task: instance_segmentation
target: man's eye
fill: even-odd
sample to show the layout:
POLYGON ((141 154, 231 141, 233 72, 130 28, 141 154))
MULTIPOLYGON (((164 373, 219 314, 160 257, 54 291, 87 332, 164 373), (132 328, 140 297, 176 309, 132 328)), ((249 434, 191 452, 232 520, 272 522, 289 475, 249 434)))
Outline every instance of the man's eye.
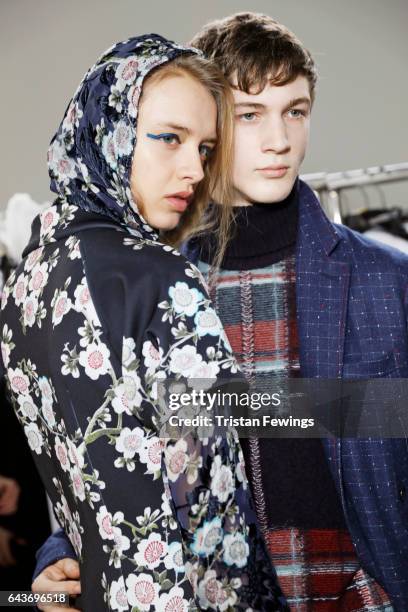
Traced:
POLYGON ((247 113, 241 114, 240 117, 241 118, 246 121, 252 121, 256 116, 257 115, 253 112, 249 112, 247 113))
POLYGON ((306 112, 300 109, 290 109, 288 112, 291 117, 296 118, 304 117, 306 114, 306 112))
POLYGON ((210 158, 214 150, 214 148, 206 145, 201 145, 199 148, 199 152, 201 157, 206 161, 210 158))

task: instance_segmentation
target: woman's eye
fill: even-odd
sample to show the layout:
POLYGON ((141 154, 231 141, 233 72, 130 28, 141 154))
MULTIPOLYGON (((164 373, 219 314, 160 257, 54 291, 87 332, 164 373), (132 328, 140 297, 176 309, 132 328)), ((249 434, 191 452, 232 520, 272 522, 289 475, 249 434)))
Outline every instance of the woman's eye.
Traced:
POLYGON ((175 144, 180 144, 180 139, 178 135, 174 133, 165 133, 157 134, 148 133, 147 136, 155 140, 159 140, 165 143, 170 145, 175 144))
POLYGON ((179 137, 175 134, 160 134, 159 136, 160 140, 161 140, 167 144, 173 144, 180 143, 180 141, 179 137))
POLYGON ((199 148, 199 152, 201 157, 206 161, 210 158, 212 154, 214 149, 213 148, 206 145, 201 145, 199 148))

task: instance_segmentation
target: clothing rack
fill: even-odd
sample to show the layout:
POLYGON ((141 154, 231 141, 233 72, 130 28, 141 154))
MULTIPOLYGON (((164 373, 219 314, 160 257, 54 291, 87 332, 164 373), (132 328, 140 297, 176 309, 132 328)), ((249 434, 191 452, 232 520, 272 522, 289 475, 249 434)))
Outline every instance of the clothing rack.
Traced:
POLYGON ((371 167, 364 169, 359 169, 340 172, 307 174, 300 176, 316 193, 320 200, 324 209, 332 220, 337 223, 342 223, 342 208, 341 195, 344 190, 373 185, 382 185, 400 181, 408 181, 408 162, 371 167))

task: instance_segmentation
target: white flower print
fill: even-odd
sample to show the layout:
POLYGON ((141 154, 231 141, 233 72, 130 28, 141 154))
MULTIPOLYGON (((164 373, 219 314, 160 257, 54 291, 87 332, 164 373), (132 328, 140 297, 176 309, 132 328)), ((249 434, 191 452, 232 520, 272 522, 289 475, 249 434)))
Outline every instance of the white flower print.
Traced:
POLYGON ((97 514, 96 518, 99 528, 99 532, 103 540, 114 540, 114 529, 112 523, 112 513, 108 512, 105 506, 102 506, 99 510, 97 514))
POLYGON ((217 362, 208 362, 202 361, 194 370, 191 375, 191 378, 189 378, 189 386, 197 390, 204 390, 208 389, 213 385, 220 370, 217 362))
POLYGON ((194 288, 189 288, 188 284, 184 282, 177 282, 174 287, 170 287, 168 292, 172 302, 172 306, 175 312, 179 314, 183 314, 187 316, 192 316, 196 314, 198 309, 198 304, 204 300, 203 294, 194 288))
POLYGON ((56 423, 55 414, 53 410, 52 405, 48 402, 46 401, 42 403, 41 410, 48 427, 52 429, 55 425, 56 423))
POLYGON ((55 506, 55 512, 61 524, 67 522, 68 524, 72 522, 73 518, 66 499, 62 493, 60 501, 57 502, 55 506))
POLYGON ((172 516, 172 511, 169 503, 170 493, 170 489, 166 494, 166 489, 168 489, 168 485, 165 484, 165 491, 162 495, 162 499, 161 510, 165 516, 172 516))
POLYGON ((110 595, 109 599, 110 605, 110 609, 120 612, 128 611, 129 608, 125 585, 123 576, 121 576, 118 581, 113 581, 110 586, 110 595))
POLYGON ((148 374, 152 374, 159 367, 161 360, 163 356, 163 350, 159 345, 158 349, 150 340, 143 342, 142 354, 144 358, 144 363, 148 374))
POLYGON ((208 556, 214 553, 216 547, 222 540, 223 536, 223 532, 221 520, 218 516, 209 521, 205 521, 203 527, 197 529, 194 534, 194 540, 190 547, 198 556, 208 556))
POLYGON ((6 368, 8 367, 10 359, 10 355, 11 351, 9 343, 1 342, 1 354, 4 366, 6 368))
POLYGON ((167 570, 173 570, 177 573, 184 573, 185 570, 181 542, 176 541, 168 545, 167 555, 164 559, 164 563, 167 570))
POLYGON ((8 377, 12 391, 17 394, 28 395, 29 391, 30 384, 29 379, 23 372, 19 367, 14 369, 10 368, 8 370, 8 377))
POLYGON ((214 309, 208 306, 206 309, 197 313, 194 319, 197 334, 201 337, 207 335, 215 336, 219 336, 222 330, 220 321, 214 309))
POLYGON ((123 536, 122 530, 118 527, 113 527, 114 540, 115 544, 115 549, 120 556, 122 553, 130 548, 130 541, 128 537, 124 535, 123 536))
POLYGON ((243 489, 246 490, 247 486, 247 478, 245 470, 245 466, 243 458, 240 458, 240 460, 236 468, 236 476, 238 480, 242 485, 243 489))
MULTIPOLYGON (((79 520, 79 513, 75 513, 74 517, 77 519, 70 522, 68 531, 68 535, 71 542, 78 557, 82 556, 81 555, 82 549, 82 538, 80 533, 79 520)), ((83 528, 80 529, 83 531, 83 528)))
POLYGON ((63 123, 63 130, 70 131, 74 126, 78 126, 79 120, 83 115, 83 110, 78 107, 78 103, 71 102, 71 103, 66 113, 63 123))
POLYGON ((30 253, 27 258, 24 265, 24 269, 26 272, 30 272, 38 262, 39 262, 42 257, 44 247, 39 247, 30 253))
POLYGON ((43 376, 41 376, 38 381, 39 390, 40 390, 42 397, 43 401, 47 401, 48 403, 52 403, 53 401, 53 396, 51 387, 47 377, 43 376))
POLYGON ((159 599, 158 610, 162 610, 165 612, 187 612, 189 608, 189 603, 184 597, 183 591, 180 587, 174 586, 176 587, 171 588, 169 592, 161 594, 159 599))
POLYGON ((131 85, 135 80, 137 75, 138 67, 138 63, 137 59, 133 57, 129 57, 119 63, 115 73, 116 82, 116 86, 119 91, 123 91, 125 87, 131 85))
POLYGON ((202 361, 202 357, 197 351, 196 347, 191 345, 185 345, 181 348, 175 347, 172 352, 169 366, 171 371, 176 374, 182 374, 185 376, 191 376, 194 371, 202 361))
POLYGON ((85 501, 85 486, 81 471, 76 467, 70 470, 72 484, 74 495, 81 501, 85 501))
POLYGON ((165 457, 168 477, 170 481, 174 482, 178 479, 179 475, 185 471, 188 462, 187 445, 186 441, 180 438, 175 445, 168 445, 165 449, 165 457))
POLYGON ((230 566, 234 564, 238 567, 243 567, 246 565, 249 554, 249 547, 244 535, 241 533, 237 532, 233 534, 228 534, 224 537, 223 546, 224 550, 223 559, 230 566))
POLYGON ((167 544, 162 539, 160 533, 151 533, 147 539, 143 539, 137 546, 138 552, 134 554, 134 559, 138 566, 147 568, 148 569, 155 569, 163 562, 163 558, 167 553, 167 544))
POLYGON ((37 298, 30 294, 25 300, 23 306, 23 319, 24 325, 29 326, 27 327, 32 327, 35 322, 39 304, 37 298))
POLYGON ((121 120, 117 124, 113 135, 115 152, 118 158, 119 157, 130 155, 133 149, 133 129, 125 121, 121 120))
POLYGON ((74 294, 75 302, 74 307, 77 312, 83 312, 86 316, 87 319, 91 321, 94 326, 101 326, 101 324, 91 297, 88 285, 85 276, 80 283, 76 288, 74 294))
POLYGON ((70 260, 80 259, 81 257, 80 247, 80 243, 79 239, 74 236, 71 236, 66 240, 65 245, 69 248, 69 252, 68 256, 70 260))
POLYGON ((135 342, 133 338, 123 338, 122 351, 122 367, 128 368, 131 364, 136 358, 135 351, 134 353, 135 347, 135 342))
POLYGON ((124 412, 131 414, 133 409, 140 406, 142 401, 142 397, 139 391, 141 388, 141 382, 136 372, 132 372, 128 375, 124 376, 122 382, 114 388, 115 393, 115 397, 112 401, 112 405, 116 413, 120 414, 124 412))
POLYGON ((118 169, 117 168, 117 161, 115 148, 115 144, 112 131, 103 137, 102 144, 102 152, 108 165, 114 170, 118 169))
POLYGON ((25 426, 24 425, 24 430, 30 449, 39 455, 42 451, 43 441, 44 443, 43 437, 38 427, 35 423, 31 423, 25 426))
POLYGON ((62 320, 63 317, 68 313, 72 306, 72 303, 68 296, 67 292, 56 289, 52 300, 51 305, 53 309, 52 314, 52 322, 54 326, 58 325, 62 320))
POLYGON ((160 585, 154 582, 152 576, 144 573, 138 575, 132 574, 127 577, 126 581, 128 602, 142 612, 148 612, 153 605, 153 610, 157 610, 158 596, 160 585))
POLYGON ((79 355, 79 363, 84 367, 86 375, 93 380, 97 380, 99 377, 107 374, 110 368, 110 352, 104 343, 100 342, 98 344, 94 343, 89 344, 84 351, 81 351, 79 355))
MULTIPOLYGON (((41 213, 40 218, 41 225, 40 234, 42 238, 45 236, 52 236, 55 230, 55 227, 58 223, 60 216, 57 211, 55 207, 48 207, 45 211, 41 213)), ((70 177, 75 179, 75 176, 70 177)))
MULTIPOLYGON (((55 140, 50 147, 48 151, 48 163, 51 170, 57 175, 58 179, 65 185, 69 183, 69 181, 76 178, 76 170, 75 161, 68 157, 65 150, 57 140, 55 140)), ((41 236, 42 238, 45 234, 50 235, 54 232, 43 232, 43 226, 41 229, 41 236)))
POLYGON ((148 474, 149 473, 156 473, 159 469, 160 471, 162 455, 165 443, 165 442, 158 437, 154 436, 147 440, 144 447, 140 451, 139 456, 142 463, 146 464, 148 474))
POLYGON ((66 441, 68 449, 68 455, 70 460, 73 465, 77 467, 78 470, 82 470, 84 466, 84 456, 85 446, 83 442, 78 448, 68 437, 66 441))
POLYGON ((233 491, 234 489, 234 482, 232 472, 230 467, 222 464, 222 458, 217 454, 212 465, 210 474, 212 479, 211 482, 211 493, 218 498, 221 503, 225 502, 233 491))
POLYGON ((28 278, 22 272, 18 277, 14 285, 12 294, 15 300, 16 305, 19 306, 24 303, 27 295, 27 284, 28 278))
POLYGON ((19 405, 22 413, 24 416, 34 422, 38 417, 38 408, 34 403, 30 395, 20 395, 17 399, 19 405))
POLYGON ((199 598, 199 603, 200 609, 206 610, 210 608, 218 610, 221 612, 227 611, 231 605, 232 609, 237 600, 237 596, 234 590, 224 588, 221 582, 217 580, 215 570, 207 570, 198 585, 197 594, 199 598))
POLYGON ((122 429, 120 434, 116 441, 115 447, 119 452, 123 453, 124 457, 132 459, 138 451, 142 448, 145 438, 144 432, 141 428, 137 427, 131 430, 131 429, 126 427, 122 429))
POLYGON ((129 116, 135 119, 138 113, 138 104, 141 93, 141 87, 136 84, 134 86, 130 87, 128 93, 127 97, 128 101, 128 112, 129 116))
POLYGON ((62 468, 64 472, 69 472, 71 468, 66 445, 62 442, 58 436, 56 436, 55 441, 54 447, 55 453, 62 468))
POLYGON ((67 347, 63 349, 67 352, 61 355, 61 360, 64 364, 61 369, 61 373, 64 375, 70 375, 74 378, 79 378, 80 375, 78 367, 78 358, 75 347, 71 352, 67 347))
POLYGON ((110 94, 108 100, 108 105, 112 107, 119 113, 123 112, 122 111, 122 92, 114 85, 112 85, 110 90, 110 94))
POLYGON ((36 264, 31 273, 29 284, 29 288, 34 294, 34 295, 38 296, 45 286, 48 279, 48 265, 44 262, 36 264))

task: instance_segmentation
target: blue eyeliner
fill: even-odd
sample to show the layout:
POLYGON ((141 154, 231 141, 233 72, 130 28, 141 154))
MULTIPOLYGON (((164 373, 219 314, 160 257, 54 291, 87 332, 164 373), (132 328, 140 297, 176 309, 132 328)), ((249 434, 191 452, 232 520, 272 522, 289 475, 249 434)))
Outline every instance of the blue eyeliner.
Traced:
POLYGON ((151 133, 147 133, 146 136, 153 139, 158 140, 159 140, 164 137, 168 136, 171 137, 176 135, 172 133, 164 133, 156 135, 151 133))

